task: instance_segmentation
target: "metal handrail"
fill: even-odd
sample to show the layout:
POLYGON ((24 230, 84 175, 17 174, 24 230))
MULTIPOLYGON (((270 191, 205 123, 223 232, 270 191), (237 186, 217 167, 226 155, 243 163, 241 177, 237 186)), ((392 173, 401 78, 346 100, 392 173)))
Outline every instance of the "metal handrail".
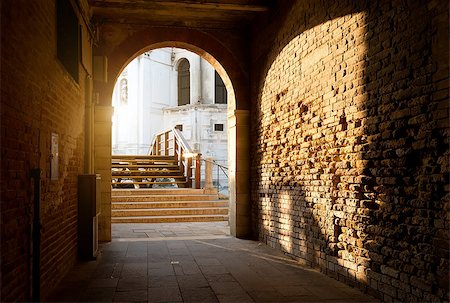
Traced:
POLYGON ((227 181, 229 178, 229 177, 227 173, 228 167, 220 164, 215 161, 216 160, 210 159, 200 159, 206 163, 210 163, 217 166, 217 177, 216 181, 217 185, 216 185, 218 192, 220 192, 224 189, 222 188, 221 190, 220 183, 220 174, 219 169, 221 170, 226 177, 227 181))
POLYGON ((227 178, 229 178, 227 172, 226 173, 225 169, 228 170, 228 167, 220 164, 218 163, 214 160, 203 159, 201 160, 205 162, 205 163, 208 162, 212 163, 220 168, 227 178))

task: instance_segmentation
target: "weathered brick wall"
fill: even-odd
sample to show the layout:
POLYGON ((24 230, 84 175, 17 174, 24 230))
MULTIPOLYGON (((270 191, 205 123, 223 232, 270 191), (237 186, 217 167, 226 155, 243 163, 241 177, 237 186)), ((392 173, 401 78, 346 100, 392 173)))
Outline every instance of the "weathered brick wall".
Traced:
POLYGON ((431 301, 448 299, 448 258, 449 252, 448 229, 449 188, 448 119, 448 4, 443 1, 372 1, 366 5, 356 6, 350 1, 311 1, 293 1, 280 8, 276 15, 268 17, 267 26, 261 21, 253 32, 252 92, 256 99, 252 114, 252 202, 255 230, 259 239, 296 257, 304 263, 319 268, 324 272, 348 284, 357 286, 385 300, 431 301))
POLYGON ((30 301, 31 275, 31 230, 33 215, 33 189, 30 169, 41 167, 42 171, 41 220, 42 226, 41 261, 41 289, 42 297, 46 296, 74 263, 76 259, 77 205, 77 175, 82 173, 84 152, 84 84, 85 74, 80 67, 80 85, 73 80, 56 57, 55 1, 2 1, 1 20, 1 288, 0 301, 30 301), (51 133, 57 133, 59 137, 59 180, 50 181, 50 167, 51 133))

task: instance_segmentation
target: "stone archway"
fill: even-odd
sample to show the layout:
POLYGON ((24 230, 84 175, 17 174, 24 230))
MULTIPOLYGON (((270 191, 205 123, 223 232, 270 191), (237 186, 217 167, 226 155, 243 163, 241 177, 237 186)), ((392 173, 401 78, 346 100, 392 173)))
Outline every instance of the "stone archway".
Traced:
POLYGON ((101 213, 99 220, 99 241, 111 241, 111 124, 112 110, 111 102, 115 81, 127 64, 139 54, 153 49, 165 47, 176 47, 186 49, 199 55, 211 64, 223 79, 228 92, 228 151, 230 202, 230 228, 231 234, 237 237, 251 237, 249 179, 249 97, 249 77, 244 68, 245 62, 239 59, 239 50, 232 51, 213 36, 197 30, 181 28, 170 29, 166 28, 151 27, 135 32, 123 30, 122 35, 127 36, 115 42, 105 41, 96 49, 96 55, 108 58, 107 75, 107 82, 94 80, 94 93, 96 105, 94 111, 93 126, 94 126, 92 150, 94 160, 93 171, 102 175, 102 185, 101 194, 102 198, 101 213))

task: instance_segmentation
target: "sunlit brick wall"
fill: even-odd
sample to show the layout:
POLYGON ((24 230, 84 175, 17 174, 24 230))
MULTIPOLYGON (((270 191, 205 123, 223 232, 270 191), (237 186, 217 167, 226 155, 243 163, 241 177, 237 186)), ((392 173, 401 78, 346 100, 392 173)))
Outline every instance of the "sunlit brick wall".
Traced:
POLYGON ((348 284, 357 286, 384 300, 421 301, 442 300, 448 296, 448 171, 448 5, 439 1, 406 1, 399 5, 386 1, 374 1, 368 6, 353 6, 345 1, 296 1, 281 8, 267 20, 268 26, 262 28, 263 20, 253 31, 253 93, 255 100, 252 115, 252 162, 251 174, 254 227, 259 239, 298 258, 302 263, 317 267, 327 274, 348 284))
MULTIPOLYGON (((86 74, 80 65, 79 83, 75 82, 56 57, 56 8, 55 1, 2 1, 1 20, 1 218, 1 289, 0 301, 30 301, 31 292, 31 232, 33 216, 33 184, 30 171, 34 168, 42 168, 42 188, 40 205, 42 230, 41 255, 41 293, 44 298, 56 285, 76 260, 77 222, 77 175, 83 172, 84 142, 84 115, 85 99, 84 86, 86 74), (50 180, 51 133, 59 134, 59 176, 57 180, 50 180)), ((84 49, 82 54, 89 56, 89 49, 84 49)))

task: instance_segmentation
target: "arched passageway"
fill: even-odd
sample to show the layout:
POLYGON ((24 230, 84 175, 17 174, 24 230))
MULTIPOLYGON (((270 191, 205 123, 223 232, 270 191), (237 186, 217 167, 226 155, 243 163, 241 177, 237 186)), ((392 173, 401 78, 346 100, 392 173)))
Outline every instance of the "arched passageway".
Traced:
POLYGON ((94 93, 98 99, 90 120, 93 125, 94 132, 92 139, 93 169, 102 175, 102 201, 101 214, 99 220, 99 241, 111 241, 111 119, 112 113, 111 100, 115 82, 123 69, 137 56, 144 52, 163 47, 174 47, 183 48, 199 55, 213 66, 222 79, 228 94, 228 152, 230 203, 230 230, 232 235, 239 237, 249 237, 251 233, 250 222, 250 207, 248 189, 249 156, 248 149, 249 118, 248 103, 248 75, 244 70, 241 62, 236 59, 238 55, 230 52, 220 41, 211 36, 196 30, 186 29, 178 29, 169 31, 159 28, 148 28, 128 36, 119 43, 106 47, 99 46, 97 59, 107 61, 107 81, 94 81, 94 93))

